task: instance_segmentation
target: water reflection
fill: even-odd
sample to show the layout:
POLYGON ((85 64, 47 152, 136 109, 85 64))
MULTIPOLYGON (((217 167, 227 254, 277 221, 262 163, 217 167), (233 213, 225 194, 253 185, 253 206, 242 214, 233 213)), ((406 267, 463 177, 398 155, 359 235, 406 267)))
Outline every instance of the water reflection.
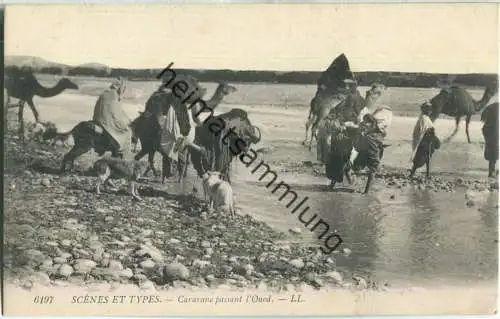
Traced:
POLYGON ((411 212, 410 221, 411 225, 409 235, 409 253, 411 261, 410 270, 411 275, 425 275, 434 270, 436 266, 435 260, 436 250, 436 245, 439 245, 438 222, 440 213, 434 204, 429 191, 423 191, 421 192, 411 192, 409 198, 409 203, 408 208, 411 212))
POLYGON ((381 204, 375 197, 370 195, 366 196, 359 194, 325 193, 328 196, 322 196, 318 199, 317 208, 318 215, 326 221, 336 229, 344 242, 341 246, 348 248, 355 253, 348 256, 339 255, 336 259, 338 266, 356 272, 372 276, 376 267, 375 263, 378 253, 378 238, 382 236, 378 223, 382 215, 381 204))

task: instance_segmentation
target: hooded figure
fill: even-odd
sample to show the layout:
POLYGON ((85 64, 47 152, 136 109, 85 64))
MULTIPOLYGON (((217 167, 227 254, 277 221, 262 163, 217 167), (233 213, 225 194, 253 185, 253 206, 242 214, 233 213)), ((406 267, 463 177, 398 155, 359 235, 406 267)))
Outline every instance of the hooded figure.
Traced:
POLYGON ((129 125, 130 121, 123 108, 123 104, 120 103, 121 97, 125 89, 124 80, 120 79, 114 81, 109 88, 103 93, 99 97, 94 108, 93 120, 101 126, 102 126, 109 139, 109 143, 113 146, 122 157, 124 153, 130 150, 132 133, 129 125))

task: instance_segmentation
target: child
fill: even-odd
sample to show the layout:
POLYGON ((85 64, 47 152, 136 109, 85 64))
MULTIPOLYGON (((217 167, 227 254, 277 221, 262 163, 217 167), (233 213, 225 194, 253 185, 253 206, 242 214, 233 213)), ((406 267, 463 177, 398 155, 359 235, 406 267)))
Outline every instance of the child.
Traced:
POLYGON ((435 134, 435 131, 433 123, 429 117, 432 110, 432 105, 426 101, 421 107, 421 114, 414 128, 413 135, 413 146, 412 144, 413 151, 410 160, 413 165, 410 174, 410 178, 413 177, 416 170, 426 164, 426 177, 430 178, 430 161, 434 151, 440 148, 440 141, 435 134))

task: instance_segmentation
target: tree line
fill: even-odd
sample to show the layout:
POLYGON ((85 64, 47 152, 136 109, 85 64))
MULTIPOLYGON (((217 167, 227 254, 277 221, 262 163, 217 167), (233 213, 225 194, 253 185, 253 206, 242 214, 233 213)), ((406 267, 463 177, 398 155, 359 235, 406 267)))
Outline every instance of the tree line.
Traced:
MULTIPOLYGON (((176 69, 177 72, 193 76, 202 82, 236 82, 259 83, 300 84, 316 84, 321 72, 307 71, 293 71, 289 72, 269 71, 208 70, 183 69, 176 69)), ((35 69, 31 68, 33 72, 44 74, 72 76, 115 77, 125 77, 129 80, 155 80, 157 76, 163 69, 133 69, 115 68, 67 67, 52 66, 35 69)), ((355 75, 357 80, 360 85, 365 86, 377 81, 393 87, 436 87, 438 80, 447 76, 447 74, 419 73, 397 72, 370 71, 368 72, 356 72, 355 75)), ((454 82, 470 86, 484 86, 493 81, 497 81, 498 77, 496 74, 456 74, 454 82)), ((5 71, 15 71, 16 66, 6 66, 5 71)))

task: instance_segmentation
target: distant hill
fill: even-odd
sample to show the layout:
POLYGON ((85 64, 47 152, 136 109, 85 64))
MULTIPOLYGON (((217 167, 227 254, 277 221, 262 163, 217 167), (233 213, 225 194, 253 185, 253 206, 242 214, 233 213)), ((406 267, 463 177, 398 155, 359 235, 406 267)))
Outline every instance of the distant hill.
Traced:
MULTIPOLYGON (((5 56, 5 70, 23 67, 30 67, 34 72, 58 75, 109 77, 125 77, 130 80, 155 80, 157 75, 161 73, 162 68, 152 69, 138 69, 112 68, 101 63, 94 62, 73 66, 49 61, 39 57, 29 56, 5 56)), ((316 84, 322 72, 314 71, 273 71, 235 70, 222 69, 218 70, 208 69, 176 69, 176 73, 182 73, 193 76, 203 82, 213 82, 222 81, 227 82, 300 84, 316 84)), ((447 74, 371 71, 365 72, 354 72, 359 85, 369 85, 374 82, 379 81, 388 86, 401 87, 436 87, 439 80, 448 76, 447 74)), ((469 86, 484 86, 494 81, 498 81, 498 74, 453 74, 456 83, 469 86)))
POLYGON ((29 67, 34 69, 38 69, 52 67, 68 68, 69 66, 64 64, 52 62, 39 57, 29 56, 5 56, 4 63, 5 67, 10 67, 14 66, 19 67, 29 67))
POLYGON ((110 67, 104 64, 98 63, 85 63, 77 66, 77 67, 86 68, 104 69, 111 69, 110 67))

